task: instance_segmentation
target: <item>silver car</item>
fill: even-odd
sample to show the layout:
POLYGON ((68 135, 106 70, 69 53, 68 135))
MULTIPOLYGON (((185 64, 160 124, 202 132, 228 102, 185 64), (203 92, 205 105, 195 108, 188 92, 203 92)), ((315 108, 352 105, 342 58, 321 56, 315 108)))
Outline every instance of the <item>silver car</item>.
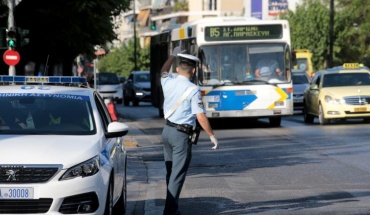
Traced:
POLYGON ((97 73, 97 86, 96 88, 99 93, 103 99, 110 99, 110 98, 117 102, 117 104, 122 104, 123 98, 123 93, 122 86, 119 79, 117 74, 116 73, 106 72, 101 72, 97 73))

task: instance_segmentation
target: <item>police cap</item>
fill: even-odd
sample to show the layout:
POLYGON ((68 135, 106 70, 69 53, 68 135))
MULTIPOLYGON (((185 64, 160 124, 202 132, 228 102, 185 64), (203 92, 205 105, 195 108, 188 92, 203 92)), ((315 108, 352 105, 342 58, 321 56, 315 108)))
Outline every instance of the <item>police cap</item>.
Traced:
POLYGON ((199 62, 199 58, 196 57, 192 55, 186 54, 177 54, 179 62, 179 64, 186 64, 192 66, 194 66, 195 67, 197 62, 199 62))

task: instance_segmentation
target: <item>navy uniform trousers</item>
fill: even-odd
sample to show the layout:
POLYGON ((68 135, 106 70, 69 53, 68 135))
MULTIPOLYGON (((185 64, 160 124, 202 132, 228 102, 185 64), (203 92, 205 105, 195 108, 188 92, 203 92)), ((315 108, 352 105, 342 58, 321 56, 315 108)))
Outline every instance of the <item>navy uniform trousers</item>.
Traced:
POLYGON ((166 199, 164 211, 163 215, 173 215, 178 214, 178 204, 180 193, 184 183, 186 175, 191 159, 191 155, 192 145, 189 141, 189 134, 179 131, 174 127, 166 125, 163 130, 162 135, 164 147, 164 156, 167 174, 166 173, 166 178, 167 190, 166 199))

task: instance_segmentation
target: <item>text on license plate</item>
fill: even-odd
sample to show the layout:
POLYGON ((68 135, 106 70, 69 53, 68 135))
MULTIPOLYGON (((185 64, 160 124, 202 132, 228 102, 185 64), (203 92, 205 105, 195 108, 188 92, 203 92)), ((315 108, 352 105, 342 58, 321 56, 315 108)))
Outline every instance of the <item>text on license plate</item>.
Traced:
POLYGON ((303 99, 301 98, 294 98, 294 102, 297 103, 302 103, 303 101, 303 99))
POLYGON ((354 108, 354 111, 357 112, 362 112, 367 111, 367 108, 365 107, 357 107, 359 108, 354 108))
POLYGON ((12 188, 6 187, 0 187, 0 199, 33 199, 34 197, 34 189, 29 187, 10 187, 12 188))

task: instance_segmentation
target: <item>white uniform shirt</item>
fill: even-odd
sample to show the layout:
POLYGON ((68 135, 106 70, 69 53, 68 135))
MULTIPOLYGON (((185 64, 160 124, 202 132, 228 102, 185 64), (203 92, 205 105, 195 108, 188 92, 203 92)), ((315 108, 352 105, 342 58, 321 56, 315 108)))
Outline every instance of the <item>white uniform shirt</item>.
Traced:
MULTIPOLYGON (((194 85, 189 79, 183 76, 179 75, 175 76, 167 72, 162 72, 161 77, 161 83, 163 91, 164 97, 164 114, 174 106, 174 105, 181 97, 186 90, 194 85)), ((174 112, 168 119, 170 121, 177 124, 188 124, 194 126, 196 125, 196 114, 205 112, 201 96, 199 87, 198 87, 192 91, 178 108, 174 112)))

